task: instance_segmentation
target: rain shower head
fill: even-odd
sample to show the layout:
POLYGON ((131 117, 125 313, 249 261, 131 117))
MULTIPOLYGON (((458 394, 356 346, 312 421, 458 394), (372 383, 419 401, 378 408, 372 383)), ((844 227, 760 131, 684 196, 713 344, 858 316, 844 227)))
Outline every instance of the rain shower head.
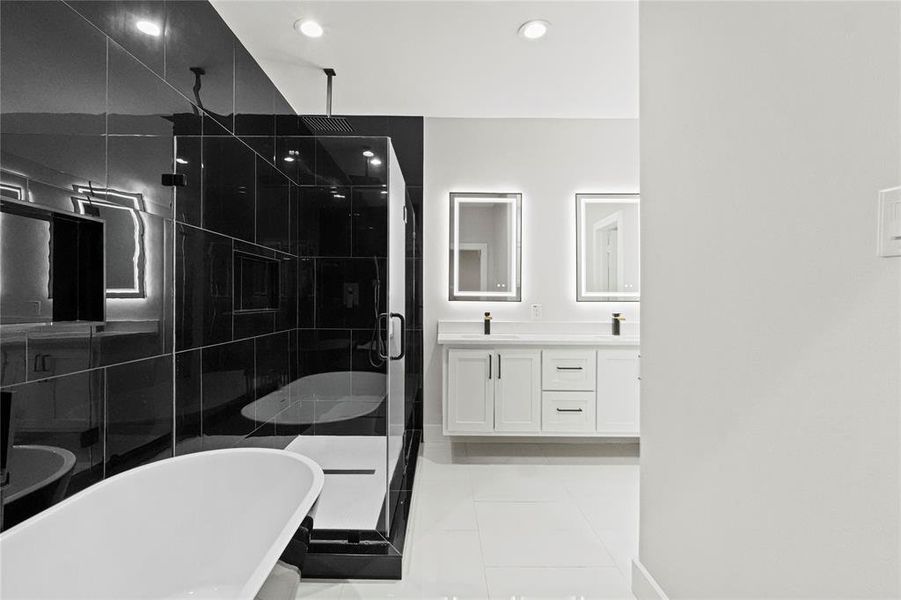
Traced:
POLYGON ((334 69, 327 68, 323 70, 327 77, 326 115, 322 116, 318 115, 302 116, 301 120, 312 133, 322 135, 348 133, 353 133, 353 129, 345 117, 332 117, 332 80, 336 74, 334 69))

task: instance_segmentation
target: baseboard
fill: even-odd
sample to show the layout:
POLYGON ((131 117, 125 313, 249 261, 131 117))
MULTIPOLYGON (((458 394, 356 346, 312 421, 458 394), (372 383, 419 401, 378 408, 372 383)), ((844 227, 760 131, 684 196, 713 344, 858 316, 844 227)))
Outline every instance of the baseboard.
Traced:
POLYGON ((637 600, 669 600, 667 595, 640 561, 637 558, 632 561, 632 584, 631 591, 637 600))

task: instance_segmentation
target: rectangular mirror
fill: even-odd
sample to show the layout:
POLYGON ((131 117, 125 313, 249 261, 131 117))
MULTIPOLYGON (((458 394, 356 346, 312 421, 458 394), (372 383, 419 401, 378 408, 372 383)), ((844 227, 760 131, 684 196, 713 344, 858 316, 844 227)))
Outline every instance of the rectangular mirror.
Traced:
POLYGON ((476 301, 521 301, 521 194, 475 193, 450 193, 450 263, 449 300, 476 301))
POLYGON ((640 294, 640 221, 639 194, 576 194, 577 230, 577 301, 638 301, 640 294))

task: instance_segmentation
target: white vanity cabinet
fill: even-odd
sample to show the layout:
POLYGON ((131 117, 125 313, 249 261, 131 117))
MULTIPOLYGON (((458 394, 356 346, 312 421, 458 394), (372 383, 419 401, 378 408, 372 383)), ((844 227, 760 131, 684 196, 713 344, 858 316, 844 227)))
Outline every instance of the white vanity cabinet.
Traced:
POLYGON ((528 433, 541 431, 541 352, 536 350, 508 349, 470 349, 452 348, 447 352, 447 396, 455 400, 447 406, 446 427, 449 433, 488 433, 496 431, 512 433, 528 433))
POLYGON ((445 435, 583 437, 637 437, 639 433, 639 347, 637 337, 569 333, 558 337, 548 334, 497 334, 484 336, 471 332, 442 332, 439 324, 439 342, 444 348, 443 431, 445 435))

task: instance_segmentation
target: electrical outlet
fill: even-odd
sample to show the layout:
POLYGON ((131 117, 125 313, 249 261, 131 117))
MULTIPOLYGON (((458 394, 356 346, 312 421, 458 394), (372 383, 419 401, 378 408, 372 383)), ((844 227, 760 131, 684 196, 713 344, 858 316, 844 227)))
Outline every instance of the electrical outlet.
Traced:
POLYGON ((543 313, 543 304, 532 304, 530 308, 531 310, 531 320, 538 320, 542 319, 543 313))

